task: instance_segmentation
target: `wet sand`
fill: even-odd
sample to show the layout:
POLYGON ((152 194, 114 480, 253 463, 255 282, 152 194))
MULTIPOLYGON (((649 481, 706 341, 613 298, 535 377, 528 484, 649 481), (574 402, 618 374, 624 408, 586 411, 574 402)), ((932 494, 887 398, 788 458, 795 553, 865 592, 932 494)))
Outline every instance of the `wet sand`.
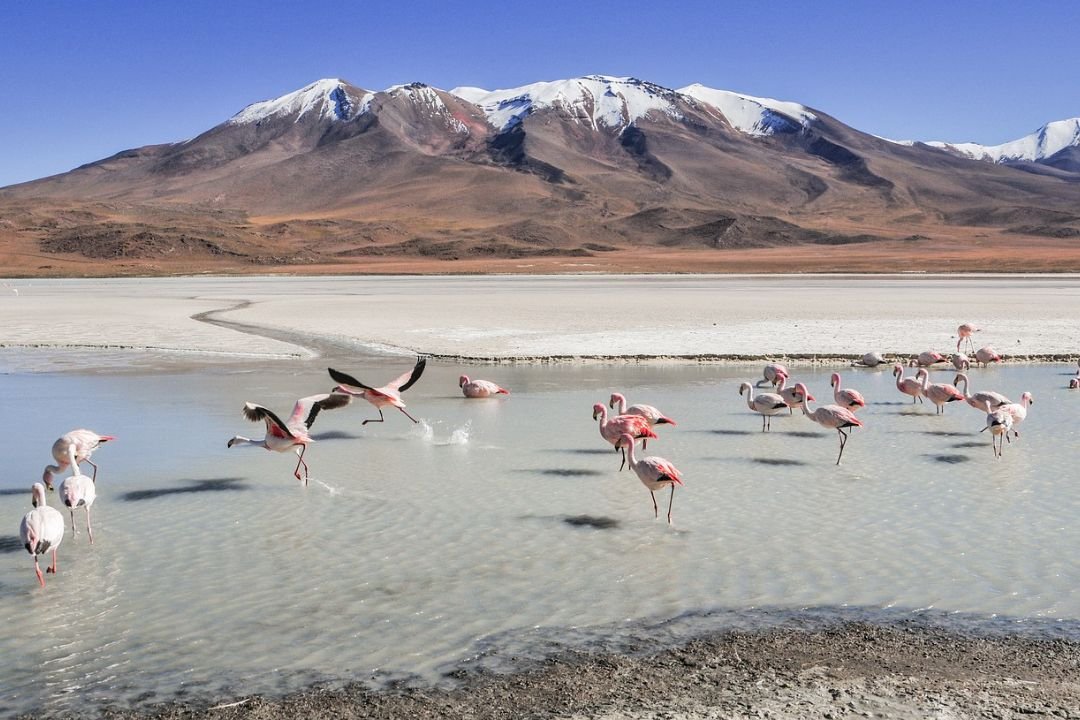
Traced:
MULTIPOLYGON (((844 357, 872 350, 900 354, 955 347, 955 326, 968 320, 988 328, 977 341, 1019 358, 1073 355, 1080 351, 1080 276, 916 278, 665 276, 622 278, 285 278, 11 282, 18 291, 0 298, 0 345, 11 347, 151 348, 225 355, 290 356, 307 353, 320 343, 493 360, 601 357, 844 357)), ((973 636, 925 626, 850 622, 828 628, 723 632, 655 653, 588 654, 566 651, 511 674, 493 675, 462 668, 450 689, 409 687, 372 692, 361 679, 344 689, 315 688, 284 698, 222 697, 220 706, 173 704, 146 713, 113 707, 107 717, 318 718, 617 718, 1080 717, 1080 643, 1016 636, 973 636)))
POLYGON ((1057 640, 966 636, 913 623, 885 626, 855 622, 812 631, 788 629, 722 633, 697 639, 677 648, 654 653, 607 655, 567 653, 550 657, 538 667, 513 675, 458 674, 461 685, 452 689, 409 689, 372 692, 358 685, 336 690, 312 689, 283 699, 243 698, 209 708, 174 705, 162 707, 148 715, 112 710, 107 718, 215 718, 563 718, 597 720, 668 718, 678 720, 763 717, 791 720, 806 718, 1075 718, 1080 716, 1080 644, 1057 640))

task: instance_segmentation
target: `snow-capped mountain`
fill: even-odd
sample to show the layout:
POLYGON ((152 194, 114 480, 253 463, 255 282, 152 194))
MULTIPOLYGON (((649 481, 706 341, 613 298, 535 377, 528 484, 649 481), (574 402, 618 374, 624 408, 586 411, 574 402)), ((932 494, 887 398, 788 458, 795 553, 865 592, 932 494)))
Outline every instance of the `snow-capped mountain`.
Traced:
POLYGON ((1037 162, 1048 159, 1065 149, 1080 146, 1080 118, 1073 118, 1048 123, 1031 134, 1015 140, 998 145, 990 146, 973 143, 953 143, 938 141, 931 141, 924 144, 973 159, 1001 163, 1022 161, 1037 162))
POLYGON ((677 91, 717 109, 733 127, 747 134, 758 136, 770 135, 779 132, 793 132, 807 126, 818 118, 805 107, 797 103, 739 94, 730 91, 713 89, 699 84, 692 84, 677 91))
POLYGON ((305 87, 272 100, 257 102, 247 106, 227 121, 231 125, 256 124, 269 119, 289 116, 298 121, 306 116, 313 115, 320 119, 346 121, 366 112, 374 95, 368 91, 363 93, 339 79, 321 79, 305 87))

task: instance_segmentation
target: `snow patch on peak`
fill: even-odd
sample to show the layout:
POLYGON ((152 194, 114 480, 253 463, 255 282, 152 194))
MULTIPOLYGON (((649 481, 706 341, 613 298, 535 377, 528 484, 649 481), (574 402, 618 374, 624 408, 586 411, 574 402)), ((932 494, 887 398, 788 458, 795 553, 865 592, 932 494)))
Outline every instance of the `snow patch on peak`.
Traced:
POLYGON ((408 84, 392 86, 385 91, 386 94, 407 98, 418 106, 427 111, 429 115, 442 117, 448 128, 460 134, 469 134, 468 126, 455 117, 450 109, 439 95, 439 91, 423 83, 414 82, 408 84))
POLYGON ((767 98, 756 97, 723 90, 714 89, 696 83, 677 90, 679 93, 716 108, 735 129, 754 136, 765 136, 780 132, 791 132, 798 131, 817 120, 817 117, 801 104, 767 98))
POLYGON ((602 126, 620 131, 651 112, 659 112, 674 118, 682 118, 675 105, 676 94, 669 89, 633 78, 598 75, 590 75, 581 78, 535 83, 515 88, 489 91, 473 87, 456 87, 451 93, 481 108, 490 123, 499 130, 505 130, 518 124, 534 112, 546 109, 557 109, 566 113, 575 121, 598 129, 602 126))
POLYGON ((335 120, 349 120, 367 111, 372 97, 369 93, 360 98, 350 91, 346 83, 339 79, 321 79, 301 89, 275 99, 251 104, 229 119, 228 124, 236 125, 257 123, 270 118, 295 115, 295 122, 309 113, 318 113, 320 119, 335 120))
POLYGON ((989 161, 997 163, 1012 161, 1036 161, 1046 159, 1066 148, 1080 145, 1080 118, 1073 118, 1049 123, 1033 133, 1016 140, 993 146, 988 146, 975 143, 949 143, 938 141, 927 142, 926 145, 954 152, 972 159, 989 161))

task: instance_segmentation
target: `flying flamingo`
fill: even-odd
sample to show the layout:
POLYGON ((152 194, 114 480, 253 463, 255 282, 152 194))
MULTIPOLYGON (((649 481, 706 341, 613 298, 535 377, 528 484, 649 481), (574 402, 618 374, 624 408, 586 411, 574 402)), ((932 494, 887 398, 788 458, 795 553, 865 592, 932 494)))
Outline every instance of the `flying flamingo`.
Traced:
POLYGON ((275 414, 263 406, 248 402, 244 406, 243 411, 244 417, 253 422, 266 421, 266 436, 260 440, 252 439, 237 435, 230 439, 226 446, 230 448, 238 444, 247 444, 256 445, 275 452, 285 452, 295 447, 299 462, 293 472, 297 480, 302 480, 306 487, 308 480, 308 467, 303 458, 307 445, 314 441, 307 432, 321 411, 339 408, 349 404, 351 400, 351 395, 336 392, 306 397, 298 400, 288 421, 284 422, 275 414), (302 464, 305 474, 301 477, 299 470, 302 464))
POLYGON ((96 498, 96 485, 91 478, 81 474, 75 474, 62 480, 59 487, 59 496, 64 505, 68 507, 70 512, 72 525, 73 537, 78 534, 74 514, 76 508, 81 506, 85 508, 87 530, 90 544, 93 544, 93 537, 90 519, 90 509, 96 498))
MULTIPOLYGON (((608 419, 607 410, 601 402, 593 405, 593 420, 599 419, 599 429, 601 436, 615 447, 616 451, 621 449, 618 444, 620 437, 626 433, 636 439, 642 439, 644 445, 648 438, 657 438, 658 436, 651 430, 647 419, 638 415, 619 415, 608 419)), ((620 466, 620 471, 624 468, 626 461, 626 454, 623 448, 623 460, 620 466)))
POLYGON ((975 359, 980 365, 984 366, 994 362, 1000 362, 1003 358, 989 346, 985 346, 975 351, 975 359))
POLYGON ((956 348, 958 353, 960 351, 960 347, 963 340, 967 338, 969 350, 974 350, 973 342, 971 338, 972 334, 976 332, 980 332, 981 328, 969 323, 966 323, 959 326, 957 330, 958 339, 956 348))
POLYGON ((510 394, 509 390, 503 388, 495 383, 485 380, 472 380, 466 375, 461 375, 459 379, 459 386, 462 390, 463 394, 466 398, 487 398, 497 394, 510 394))
MULTIPOLYGON (((795 387, 787 387, 788 376, 785 374, 780 376, 780 381, 774 392, 782 397, 789 410, 789 415, 793 414, 793 408, 799 407, 803 400, 802 396, 800 395, 795 387)), ((812 401, 816 398, 811 395, 808 399, 812 401)))
POLYGON ((963 373, 958 373, 954 379, 954 385, 959 386, 963 382, 963 390, 964 400, 972 407, 979 410, 983 410, 988 401, 992 409, 996 409, 1002 405, 1008 404, 1012 401, 1005 396, 999 393, 992 391, 982 391, 971 394, 968 394, 968 388, 969 380, 967 375, 963 373))
POLYGON ((779 382, 779 375, 791 376, 786 366, 776 363, 769 363, 764 366, 763 373, 763 380, 758 380, 754 387, 762 387, 766 385, 776 386, 779 382))
POLYGON ((992 436, 992 447, 995 457, 1001 457, 1005 440, 1008 440, 1008 434, 1013 425, 1013 418, 1004 408, 992 409, 988 401, 985 406, 986 414, 986 425, 980 432, 990 429, 992 436))
POLYGON ((966 354, 959 353, 951 355, 950 360, 956 370, 959 372, 969 369, 971 364, 970 359, 966 354))
POLYGON ((78 473, 78 465, 85 460, 93 467, 92 479, 95 483, 98 466, 90 459, 92 454, 101 444, 115 439, 114 436, 102 435, 86 429, 77 429, 67 433, 56 440, 51 451, 56 464, 45 467, 42 479, 46 487, 52 491, 53 487, 52 481, 54 474, 62 471, 70 466, 73 472, 78 473))
POLYGON ((928 367, 936 363, 949 361, 945 356, 937 352, 931 351, 924 351, 916 357, 909 360, 908 367, 928 367))
POLYGON ((351 395, 361 396, 379 410, 380 418, 363 420, 362 425, 372 422, 384 422, 383 407, 394 406, 415 423, 419 422, 405 410, 405 405, 400 395, 414 385, 421 376, 426 366, 426 358, 419 357, 413 369, 403 374, 380 388, 374 388, 364 384, 347 374, 328 368, 329 373, 333 380, 339 384, 333 391, 347 393, 351 395))
POLYGON ((832 373, 830 383, 833 389, 835 404, 848 409, 854 412, 861 408, 867 406, 863 397, 857 390, 845 388, 840 388, 841 378, 839 373, 832 373))
POLYGON ((896 380, 896 388, 901 392, 913 397, 913 404, 917 401, 922 403, 922 383, 913 377, 903 377, 903 367, 899 364, 894 365, 893 373, 896 380))
POLYGON ((1011 429, 1014 437, 1020 436, 1017 428, 1026 420, 1028 409, 1033 403, 1033 395, 1029 392, 1024 392, 1019 403, 1011 403, 1001 406, 1000 409, 1006 412, 1011 416, 1013 421, 1011 429))
POLYGON ((944 383, 929 383, 929 372, 924 368, 920 368, 916 375, 917 379, 921 378, 923 396, 927 397, 936 407, 937 414, 943 414, 945 405, 950 402, 963 401, 966 397, 955 386, 944 383))
POLYGON ((667 518, 668 524, 672 524, 672 510, 674 490, 676 485, 683 485, 680 471, 665 458, 654 456, 647 456, 639 460, 636 460, 633 435, 628 434, 622 434, 615 446, 624 448, 628 455, 628 464, 643 484, 650 492, 654 508, 654 518, 658 518, 658 508, 655 496, 655 492, 666 486, 671 486, 671 493, 667 518))
MULTIPOLYGON (((762 415, 762 433, 771 430, 771 417, 781 413, 783 409, 789 408, 782 396, 776 393, 761 393, 757 395, 753 395, 753 388, 749 382, 743 382, 740 386, 739 395, 746 394, 747 404, 749 409, 762 415)), ((806 393, 804 385, 802 392, 806 393)))
POLYGON ((65 533, 64 520, 61 512, 47 505, 45 486, 36 482, 32 487, 32 502, 34 509, 25 514, 20 524, 20 540, 22 545, 34 558, 35 572, 41 586, 45 588, 45 580, 38 562, 38 556, 52 551, 52 563, 45 572, 55 574, 57 570, 57 549, 61 543, 65 533))
MULTIPOLYGON (((825 428, 837 430, 840 440, 840 450, 835 464, 839 465, 848 436, 843 429, 848 427, 863 426, 862 422, 849 410, 838 405, 826 405, 810 411, 806 402, 802 402, 802 408, 804 415, 825 428)), ((808 394, 804 384, 798 382, 797 386, 804 395, 808 394)))
POLYGON ((660 410, 653 406, 645 404, 637 404, 626 406, 627 402, 625 396, 620 393, 614 393, 610 396, 609 403, 609 407, 615 410, 617 415, 638 415, 647 419, 649 423, 650 427, 660 424, 665 424, 678 425, 674 420, 664 415, 660 410))

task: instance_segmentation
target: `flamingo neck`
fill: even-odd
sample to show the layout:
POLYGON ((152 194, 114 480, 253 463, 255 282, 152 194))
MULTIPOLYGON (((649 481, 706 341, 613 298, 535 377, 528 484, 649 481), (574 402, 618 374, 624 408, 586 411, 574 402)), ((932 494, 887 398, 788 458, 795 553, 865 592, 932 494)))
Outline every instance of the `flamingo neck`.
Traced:
POLYGON ((615 395, 615 405, 614 409, 616 414, 619 415, 625 414, 626 404, 626 400, 624 396, 620 395, 615 395))
POLYGON ((627 457, 627 463, 632 470, 635 470, 637 465, 637 461, 635 453, 635 442, 631 441, 629 445, 626 449, 627 457))

